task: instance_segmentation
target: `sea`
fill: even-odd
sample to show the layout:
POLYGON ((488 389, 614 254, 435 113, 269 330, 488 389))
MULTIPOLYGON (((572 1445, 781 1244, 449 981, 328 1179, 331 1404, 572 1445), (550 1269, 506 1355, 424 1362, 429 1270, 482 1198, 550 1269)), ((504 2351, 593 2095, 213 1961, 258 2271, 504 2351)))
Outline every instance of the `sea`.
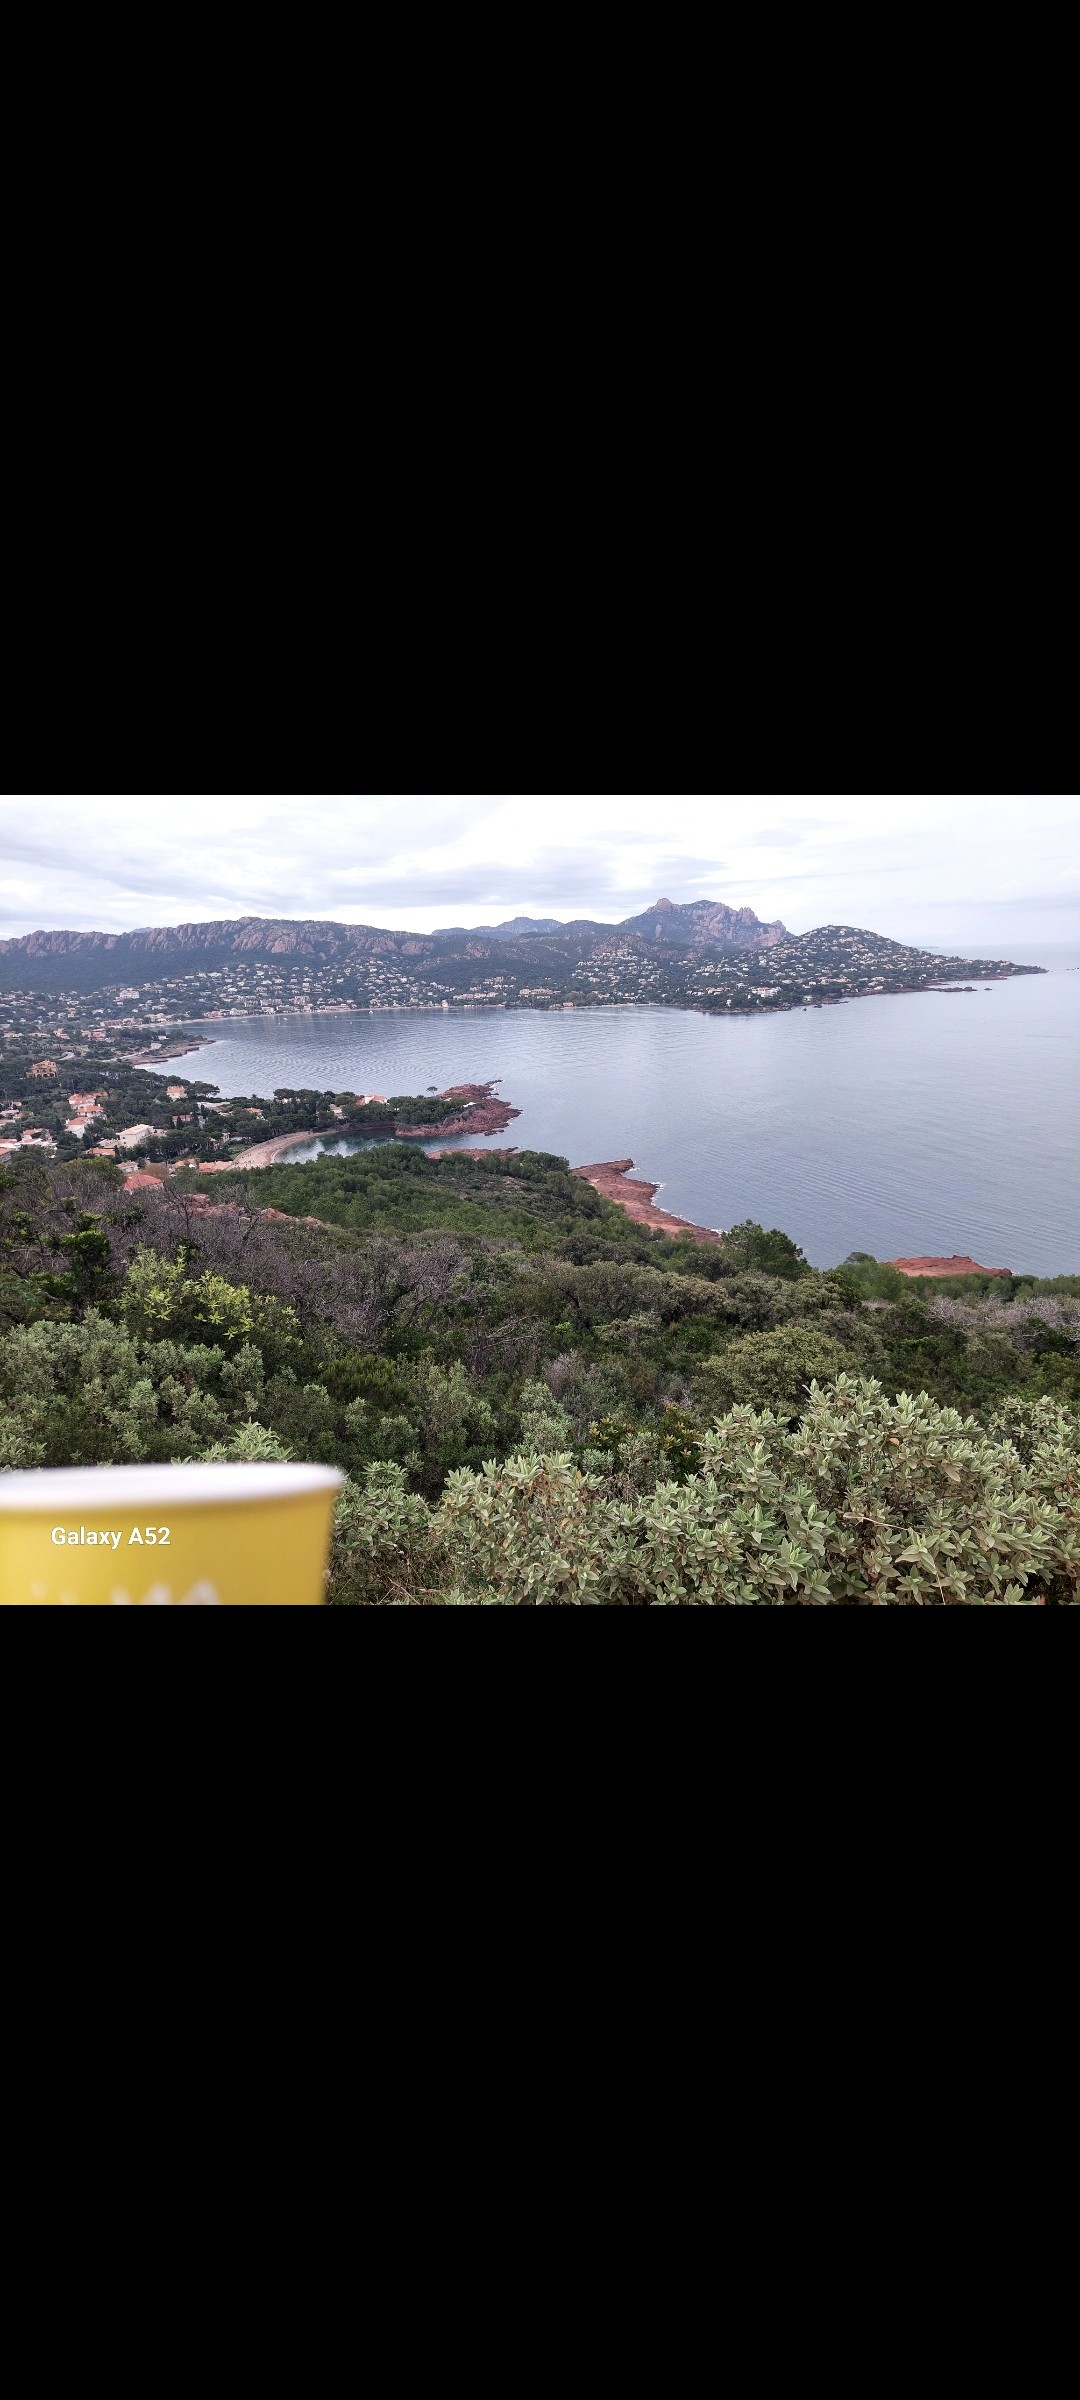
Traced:
MULTIPOLYGON (((476 1009, 333 1012, 208 1021, 191 1029, 214 1043, 169 1060, 171 1069, 215 1082, 223 1095, 271 1094, 277 1086, 408 1094, 490 1079, 521 1114, 483 1147, 514 1144, 564 1155, 574 1165, 625 1157, 657 1187, 657 1203, 676 1215, 720 1230, 748 1217, 789 1233, 816 1267, 835 1265, 854 1249, 879 1257, 967 1253, 985 1265, 1044 1275, 1080 1272, 1080 944, 1026 946, 1023 957, 1048 972, 972 989, 883 996, 759 1017, 640 1007, 543 1011, 476 1009)), ((365 1145, 330 1138, 289 1154, 288 1164, 365 1145)))

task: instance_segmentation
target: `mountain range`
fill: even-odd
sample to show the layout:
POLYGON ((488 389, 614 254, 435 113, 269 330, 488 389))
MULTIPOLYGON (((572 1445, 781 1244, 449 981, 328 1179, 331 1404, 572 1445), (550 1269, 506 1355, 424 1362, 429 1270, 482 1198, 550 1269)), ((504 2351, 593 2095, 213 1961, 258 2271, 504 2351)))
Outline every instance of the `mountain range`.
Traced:
POLYGON ((455 936, 513 941, 535 934, 637 932, 650 939, 661 939, 689 947, 705 946, 763 948, 790 937, 780 921, 762 922, 750 907, 735 909, 723 903, 703 901, 682 905, 663 897, 645 911, 611 924, 585 919, 562 921, 551 918, 536 919, 521 915, 492 926, 437 928, 431 939, 455 936))
POLYGON ((139 929, 124 933, 42 930, 0 941, 0 981, 9 988, 91 991, 131 980, 240 963, 308 962, 347 969, 373 954, 429 964, 517 953, 523 968, 550 969, 561 961, 579 961, 614 938, 634 946, 660 942, 685 949, 760 950, 791 938, 781 922, 762 923, 752 909, 703 900, 682 907, 663 897, 645 911, 615 924, 583 919, 562 923, 553 919, 512 918, 495 927, 443 928, 429 935, 360 924, 255 917, 139 929))
POLYGON ((859 927, 827 924, 795 937, 778 921, 763 924, 752 910, 704 900, 681 906, 664 899, 620 923, 512 919, 496 927, 446 928, 431 934, 328 921, 257 918, 141 929, 124 934, 46 930, 0 943, 0 1033, 5 1043, 32 1036, 103 1040, 123 1032, 132 1046, 184 1021, 298 1010, 414 1008, 551 1008, 646 1005, 757 1013, 839 1002, 862 995, 919 990, 1039 970, 920 951, 859 927))

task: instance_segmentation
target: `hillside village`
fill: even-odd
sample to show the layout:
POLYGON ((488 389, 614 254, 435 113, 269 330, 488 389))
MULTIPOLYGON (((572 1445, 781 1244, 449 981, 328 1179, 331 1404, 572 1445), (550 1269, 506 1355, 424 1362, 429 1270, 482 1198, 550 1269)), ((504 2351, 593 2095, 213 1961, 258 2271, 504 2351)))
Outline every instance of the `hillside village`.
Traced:
POLYGON ((282 1146, 302 1135, 357 1135, 374 1142, 468 1132, 484 1134, 502 1130, 519 1112, 497 1096, 494 1085, 460 1085, 442 1094, 402 1095, 280 1088, 269 1098, 255 1095, 220 1098, 217 1085, 202 1080, 172 1078, 115 1058, 100 1067, 92 1088, 76 1088, 63 1060, 47 1056, 32 1061, 9 1054, 0 1063, 0 1165, 25 1152, 43 1151, 63 1161, 97 1157, 125 1167, 133 1189, 152 1171, 156 1177, 188 1167, 199 1173, 228 1165, 258 1149, 252 1164, 270 1163, 282 1146))
POLYGON ((26 1054, 27 1073, 51 1059, 58 1074, 89 1061, 147 1063, 189 1044, 177 1030, 198 1023, 286 1012, 501 1008, 555 1009, 647 1005, 752 1013, 834 1004, 849 998, 923 990, 1041 971, 1006 961, 944 956, 904 945, 863 929, 831 925, 794 937, 779 922, 763 926, 751 912, 704 901, 681 907, 664 900, 618 927, 586 921, 524 932, 518 919, 508 927, 417 935, 392 929, 270 920, 152 929, 142 936, 40 934, 0 943, 0 1032, 5 1050, 26 1054))

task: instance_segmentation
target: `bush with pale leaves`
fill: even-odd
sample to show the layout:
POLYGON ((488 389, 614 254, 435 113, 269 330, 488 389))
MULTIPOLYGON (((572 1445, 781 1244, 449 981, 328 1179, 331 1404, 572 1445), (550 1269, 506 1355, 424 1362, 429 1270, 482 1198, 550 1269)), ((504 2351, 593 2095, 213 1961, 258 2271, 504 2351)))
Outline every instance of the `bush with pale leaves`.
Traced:
POLYGON ((567 1455, 526 1453, 476 1471, 453 1472, 435 1508, 408 1493, 400 1469, 371 1469, 364 1488, 351 1487, 341 1506, 331 1578, 332 1600, 579 1605, 1074 1604, 1080 1582, 1080 1436, 1074 1416, 1050 1403, 1013 1401, 987 1428, 920 1395, 888 1400, 877 1382, 840 1376, 827 1389, 814 1384, 801 1422, 737 1406, 702 1438, 700 1470, 685 1481, 633 1490, 631 1477, 581 1471, 567 1455))

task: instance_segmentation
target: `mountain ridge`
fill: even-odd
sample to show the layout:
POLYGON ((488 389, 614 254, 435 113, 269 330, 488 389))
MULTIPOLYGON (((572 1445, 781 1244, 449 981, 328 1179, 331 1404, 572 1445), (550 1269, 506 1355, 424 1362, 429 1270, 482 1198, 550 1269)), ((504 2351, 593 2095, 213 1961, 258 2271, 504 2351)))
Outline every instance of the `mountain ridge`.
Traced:
POLYGON ((513 940, 590 931, 599 935, 663 927, 663 938, 677 941, 680 929, 687 931, 687 947, 714 941, 742 946, 766 946, 770 941, 792 938, 780 921, 762 922, 753 910, 705 900, 683 905, 662 898, 641 913, 619 920, 512 918, 493 926, 446 926, 427 934, 326 918, 272 918, 249 914, 233 919, 191 920, 175 926, 147 926, 114 932, 99 929, 39 928, 23 936, 0 937, 0 958, 20 951, 28 956, 61 955, 143 948, 152 953, 217 947, 208 937, 233 937, 237 953, 252 953, 264 939, 272 956, 341 936, 340 947, 366 949, 374 939, 419 950, 447 939, 513 940))
POLYGON ((518 919, 484 931, 452 928, 430 934, 317 919, 242 918, 143 928, 120 934, 45 929, 0 941, 0 991, 5 1040, 28 1028, 65 993, 69 1022, 79 994, 130 1011, 115 1020, 123 1028, 288 1007, 557 1007, 644 1003, 740 1011, 816 1004, 883 991, 924 989, 977 976, 1038 972, 1003 961, 979 961, 923 951, 857 927, 831 924, 794 936, 778 921, 762 923, 753 910, 705 900, 680 906, 664 899, 618 924, 582 919, 521 933, 518 919))
POLYGON ((266 918, 249 914, 233 919, 189 921, 176 926, 148 926, 121 932, 39 928, 26 935, 0 938, 0 973, 6 981, 19 965, 31 989, 47 983, 49 966, 63 961, 69 988, 86 990, 151 971, 168 972, 170 964, 185 960, 196 966, 220 967, 229 963, 291 960, 346 965, 372 955, 434 962, 446 956, 473 959, 521 952, 523 961, 549 970, 561 959, 582 956, 582 947, 621 937, 633 943, 660 938, 671 946, 756 948, 790 938, 779 921, 764 925, 752 910, 704 900, 682 906, 663 900, 638 916, 619 921, 510 919, 493 928, 441 928, 429 934, 318 918, 266 918))
POLYGON ((535 919, 520 915, 491 926, 446 926, 433 929, 432 938, 436 939, 449 936, 491 938, 503 941, 521 938, 532 933, 550 933, 562 930, 562 921, 551 918, 535 919))

